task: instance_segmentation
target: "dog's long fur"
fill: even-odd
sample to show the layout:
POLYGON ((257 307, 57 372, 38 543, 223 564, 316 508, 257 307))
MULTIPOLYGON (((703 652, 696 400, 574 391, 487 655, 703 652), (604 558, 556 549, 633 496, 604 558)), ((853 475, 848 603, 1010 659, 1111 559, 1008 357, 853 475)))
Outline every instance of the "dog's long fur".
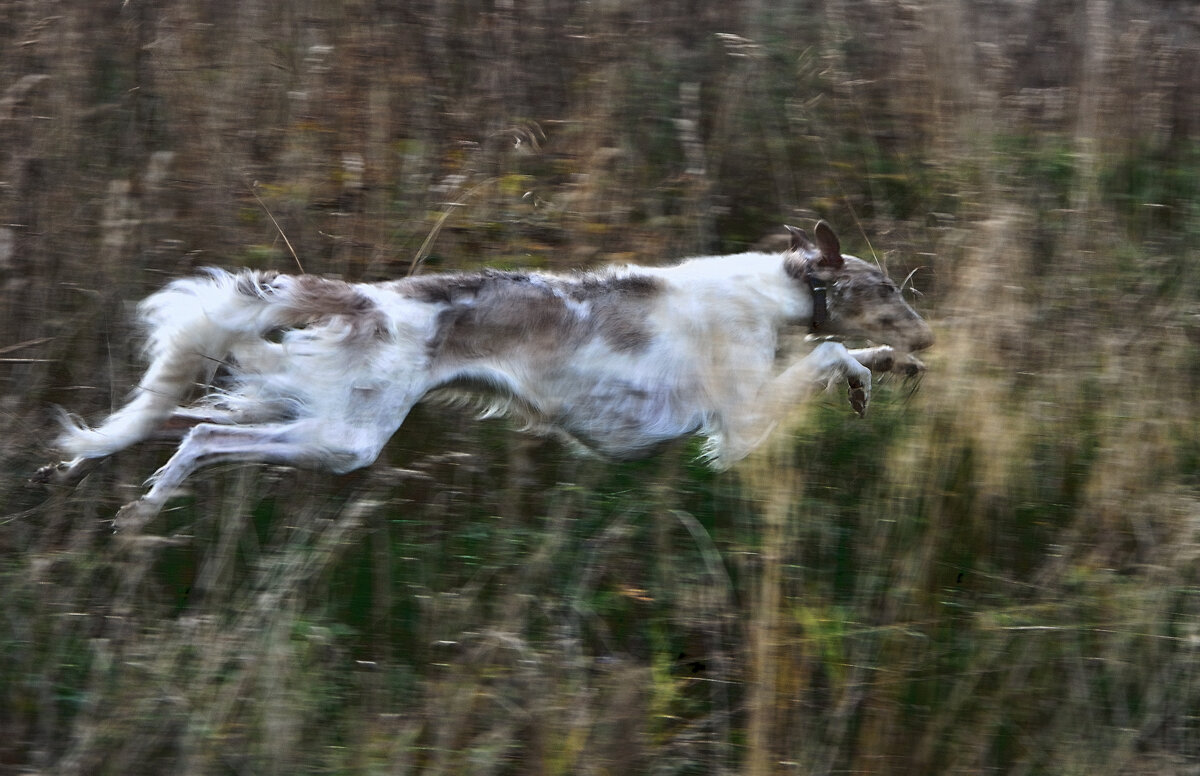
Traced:
POLYGON ((42 478, 68 480, 86 471, 89 463, 168 429, 189 429, 173 458, 150 479, 150 490, 130 507, 143 516, 152 515, 193 470, 210 463, 248 460, 350 471, 372 463, 415 403, 434 393, 463 390, 487 397, 491 410, 519 413, 535 428, 555 430, 599 453, 625 459, 650 455, 665 442, 695 433, 707 437, 705 454, 718 469, 730 466, 758 444, 785 409, 822 386, 846 380, 855 409, 864 413, 870 395, 871 369, 921 368, 908 353, 930 346, 932 333, 883 273, 869 263, 842 254, 834 231, 821 221, 814 244, 802 230, 792 229, 792 248, 784 254, 753 253, 691 259, 672 267, 626 267, 579 275, 496 272, 431 275, 378 284, 352 284, 313 276, 210 270, 203 276, 177 280, 141 303, 140 316, 147 329, 149 368, 129 402, 94 429, 70 420, 59 443, 72 459, 42 471, 42 478), (882 346, 853 352, 829 340, 777 375, 774 365, 782 331, 812 325, 815 309, 822 334, 866 337, 882 346), (198 382, 203 388, 199 400, 182 407, 198 382))

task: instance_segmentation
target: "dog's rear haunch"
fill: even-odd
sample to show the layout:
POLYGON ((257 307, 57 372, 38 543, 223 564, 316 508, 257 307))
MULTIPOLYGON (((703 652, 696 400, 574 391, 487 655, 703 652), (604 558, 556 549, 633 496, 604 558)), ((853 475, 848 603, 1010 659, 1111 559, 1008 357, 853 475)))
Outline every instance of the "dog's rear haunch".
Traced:
POLYGON ((347 472, 371 464, 417 402, 431 395, 466 392, 483 399, 488 410, 517 414, 536 430, 555 432, 607 456, 629 459, 650 455, 666 441, 693 434, 706 436, 705 454, 715 468, 726 468, 752 450, 790 406, 833 383, 848 383, 852 407, 862 415, 870 399, 871 370, 914 373, 924 367, 909 354, 932 345, 931 329, 904 301, 897 286, 873 265, 842 253, 835 233, 821 221, 813 239, 791 226, 792 247, 784 254, 751 253, 690 259, 669 268, 629 266, 576 275, 500 272, 430 275, 377 284, 353 284, 312 276, 212 270, 202 276, 175 281, 140 304, 140 317, 147 329, 149 368, 127 404, 94 428, 69 420, 59 443, 72 459, 39 471, 41 480, 76 481, 97 460, 155 435, 183 434, 175 455, 148 481, 149 491, 122 512, 145 519, 155 514, 184 479, 201 466, 226 461, 259 461, 347 472), (878 345, 857 351, 827 340, 780 372, 775 361, 782 332, 796 327, 819 334, 870 339, 878 345), (200 382, 201 397, 183 406, 200 382))

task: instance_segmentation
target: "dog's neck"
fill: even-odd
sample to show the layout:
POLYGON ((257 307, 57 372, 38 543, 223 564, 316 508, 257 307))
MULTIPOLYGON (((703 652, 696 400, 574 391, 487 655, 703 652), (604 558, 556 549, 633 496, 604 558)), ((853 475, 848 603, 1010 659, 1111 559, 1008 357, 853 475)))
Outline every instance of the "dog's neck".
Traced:
POLYGON ((815 334, 822 333, 821 328, 828 320, 827 289, 828 283, 815 275, 810 269, 806 269, 801 277, 809 290, 812 298, 812 309, 810 323, 810 333, 815 334))

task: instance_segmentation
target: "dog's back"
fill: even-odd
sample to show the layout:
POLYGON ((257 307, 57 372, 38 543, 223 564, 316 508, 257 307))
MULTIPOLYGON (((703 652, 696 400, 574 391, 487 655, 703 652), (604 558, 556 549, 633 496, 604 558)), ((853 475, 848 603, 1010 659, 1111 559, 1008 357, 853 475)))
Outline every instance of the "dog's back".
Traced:
POLYGON ((531 426, 556 429, 593 450, 614 458, 635 458, 650 454, 665 442, 691 433, 714 434, 717 413, 712 404, 739 400, 746 371, 771 358, 776 348, 776 329, 785 318, 802 319, 805 308, 798 296, 783 289, 784 272, 778 255, 744 254, 694 259, 678 265, 656 268, 630 266, 573 275, 496 272, 421 277, 392 284, 398 293, 438 307, 437 331, 431 345, 430 375, 436 385, 468 383, 499 396, 498 404, 520 411, 531 426), (755 350, 749 361, 731 351, 755 350))

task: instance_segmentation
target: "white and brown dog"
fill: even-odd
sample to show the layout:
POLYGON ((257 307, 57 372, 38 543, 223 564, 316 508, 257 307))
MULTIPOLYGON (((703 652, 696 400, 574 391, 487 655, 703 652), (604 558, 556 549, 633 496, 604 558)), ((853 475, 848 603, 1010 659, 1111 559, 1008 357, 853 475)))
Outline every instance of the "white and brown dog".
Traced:
POLYGON ((822 221, 813 240, 791 226, 792 246, 785 254, 752 253, 690 259, 670 267, 627 266, 578 275, 501 272, 429 275, 376 284, 354 284, 315 276, 211 270, 204 276, 177 280, 141 303, 140 316, 148 331, 149 368, 127 404, 94 428, 69 420, 59 443, 72 459, 39 471, 40 480, 77 481, 95 461, 171 428, 186 432, 174 456, 148 480, 149 491, 122 512, 145 519, 198 467, 224 461, 259 461, 347 472, 371 464, 415 404, 432 394, 466 391, 485 398, 489 411, 518 413, 535 429, 556 431, 601 454, 626 460, 650 455, 664 443, 693 433, 706 436, 705 454, 715 468, 726 468, 749 453, 793 404, 836 382, 848 382, 852 407, 862 415, 870 399, 871 370, 914 373, 924 367, 909 354, 932 345, 931 330, 903 299, 899 288, 872 264, 841 254, 838 238, 822 221), (881 345, 857 351, 828 340, 780 372, 775 366, 781 335, 792 326, 824 335, 867 338, 881 345), (182 407, 200 381, 200 398, 182 407))

